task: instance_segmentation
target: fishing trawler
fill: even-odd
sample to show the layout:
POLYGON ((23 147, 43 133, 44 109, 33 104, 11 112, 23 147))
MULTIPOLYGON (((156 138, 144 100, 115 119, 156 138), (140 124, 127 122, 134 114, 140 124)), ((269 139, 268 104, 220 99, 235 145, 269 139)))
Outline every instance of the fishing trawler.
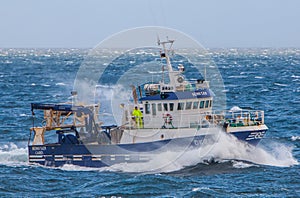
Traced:
MULTIPOLYGON (((183 65, 178 65, 178 70, 174 70, 171 64, 169 53, 175 40, 157 41, 162 48, 160 52, 161 58, 165 60, 168 77, 168 81, 162 80, 156 83, 147 83, 132 87, 133 99, 132 103, 119 105, 122 109, 122 122, 121 126, 113 125, 105 125, 98 117, 100 104, 85 105, 68 103, 58 104, 31 103, 31 109, 34 121, 38 115, 43 119, 41 126, 36 126, 34 122, 30 132, 30 136, 28 144, 29 162, 49 166, 61 166, 68 164, 90 167, 100 167, 109 166, 120 163, 132 163, 147 162, 156 154, 168 151, 182 151, 202 147, 204 139, 216 135, 221 132, 235 137, 239 140, 255 146, 264 136, 268 128, 264 122, 264 112, 260 110, 241 109, 237 107, 222 111, 214 111, 212 107, 214 95, 206 79, 199 79, 194 82, 188 82, 183 74, 185 69, 183 65)), ((71 94, 76 95, 76 91, 71 94)))

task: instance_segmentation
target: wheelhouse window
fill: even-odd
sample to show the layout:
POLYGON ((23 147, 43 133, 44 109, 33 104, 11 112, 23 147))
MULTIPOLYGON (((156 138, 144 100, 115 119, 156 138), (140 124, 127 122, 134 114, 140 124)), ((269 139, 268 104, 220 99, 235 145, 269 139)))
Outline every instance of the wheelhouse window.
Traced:
POLYGON ((199 101, 194 101, 193 104, 193 109, 198 109, 199 101))
POLYGON ((168 103, 163 103, 163 105, 164 111, 168 111, 168 103))
POLYGON ((162 104, 160 103, 157 104, 157 109, 158 111, 162 111, 162 104))
POLYGON ((205 104, 205 108, 208 108, 209 104, 209 100, 206 100, 205 104))
POLYGON ((212 107, 212 100, 210 100, 209 108, 210 107, 212 107))
POLYGON ((200 104, 200 108, 199 106, 200 109, 204 108, 204 101, 201 101, 200 104))
POLYGON ((156 104, 154 102, 152 105, 152 115, 156 115, 156 104))
POLYGON ((186 102, 186 110, 190 110, 192 106, 192 102, 186 102))
POLYGON ((177 110, 183 110, 184 108, 184 102, 179 102, 178 105, 177 110))
POLYGON ((169 103, 169 107, 170 111, 173 111, 174 109, 174 103, 169 103))
POLYGON ((146 114, 150 114, 150 105, 151 104, 147 103, 145 105, 145 112, 146 114))

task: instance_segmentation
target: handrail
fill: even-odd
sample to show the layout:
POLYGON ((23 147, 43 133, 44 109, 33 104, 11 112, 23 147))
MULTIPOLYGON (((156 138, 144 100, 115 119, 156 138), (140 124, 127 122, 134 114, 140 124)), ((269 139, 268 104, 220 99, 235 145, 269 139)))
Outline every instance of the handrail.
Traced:
POLYGON ((220 111, 216 111, 200 113, 195 113, 187 115, 186 114, 189 125, 189 128, 196 126, 194 125, 201 126, 204 120, 209 121, 207 122, 211 125, 212 124, 216 126, 222 126, 225 124, 231 127, 251 126, 264 124, 264 111, 260 110, 251 110, 241 109, 243 110, 235 111, 228 110, 220 111), (199 120, 196 122, 192 122, 189 120, 199 120), (197 118, 199 119, 191 119, 192 117, 197 118))

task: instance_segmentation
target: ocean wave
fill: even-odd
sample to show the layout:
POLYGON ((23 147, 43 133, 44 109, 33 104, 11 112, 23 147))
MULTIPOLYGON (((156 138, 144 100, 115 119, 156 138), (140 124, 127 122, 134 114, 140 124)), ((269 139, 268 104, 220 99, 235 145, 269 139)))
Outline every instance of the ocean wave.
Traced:
POLYGON ((237 78, 238 79, 243 78, 247 78, 247 76, 241 75, 237 76, 228 76, 228 78, 237 78))
POLYGON ((241 169, 245 168, 254 167, 252 166, 258 167, 258 165, 252 163, 248 163, 243 161, 237 161, 233 160, 232 166, 235 168, 241 169))
POLYGON ((58 86, 65 86, 66 84, 62 82, 59 82, 54 85, 58 86))
POLYGON ((150 74, 161 74, 163 72, 161 71, 146 71, 150 74))
POLYGON ((254 78, 258 79, 262 79, 266 77, 260 76, 255 76, 254 78))
POLYGON ((27 148, 19 148, 16 144, 12 143, 8 143, 3 145, 0 147, 0 164, 10 166, 15 166, 28 165, 28 152, 27 148))
POLYGON ((289 85, 285 84, 279 83, 275 83, 273 84, 278 86, 285 87, 289 85))
POLYGON ((300 140, 300 136, 292 136, 291 139, 293 141, 295 141, 300 140))

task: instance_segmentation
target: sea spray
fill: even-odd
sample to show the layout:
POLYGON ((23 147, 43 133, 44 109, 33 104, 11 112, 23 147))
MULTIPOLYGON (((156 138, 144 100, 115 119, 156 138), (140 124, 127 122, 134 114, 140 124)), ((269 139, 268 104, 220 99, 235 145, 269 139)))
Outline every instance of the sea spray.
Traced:
MULTIPOLYGON (((281 143, 265 141, 262 141, 259 145, 255 147, 244 142, 239 141, 236 137, 224 133, 220 133, 217 141, 214 145, 209 152, 205 158, 210 157, 214 159, 214 161, 218 160, 222 160, 226 159, 231 160, 247 161, 255 164, 275 166, 286 167, 298 164, 297 160, 293 157, 292 152, 292 147, 288 146, 281 143), (263 144, 268 144, 268 148, 263 144)), ((201 163, 201 160, 198 162, 201 163)))
POLYGON ((28 163, 28 152, 27 148, 19 148, 16 144, 12 143, 7 143, 9 144, 5 144, 0 147, 0 164, 4 165, 13 166, 23 165, 28 163))
POLYGON ((256 147, 240 141, 233 136, 221 132, 217 135, 208 137, 204 139, 202 147, 197 149, 188 150, 178 155, 178 152, 168 151, 157 154, 148 162, 142 163, 126 163, 116 164, 110 167, 103 168, 102 170, 109 171, 145 173, 160 173, 178 171, 189 166, 194 166, 198 164, 206 164, 208 165, 213 162, 216 163, 226 163, 231 160, 233 168, 248 168, 254 166, 264 165, 282 167, 287 167, 299 164, 292 154, 292 148, 284 144, 275 142, 265 142, 265 143, 269 144, 269 147, 264 146, 264 142, 256 147))

